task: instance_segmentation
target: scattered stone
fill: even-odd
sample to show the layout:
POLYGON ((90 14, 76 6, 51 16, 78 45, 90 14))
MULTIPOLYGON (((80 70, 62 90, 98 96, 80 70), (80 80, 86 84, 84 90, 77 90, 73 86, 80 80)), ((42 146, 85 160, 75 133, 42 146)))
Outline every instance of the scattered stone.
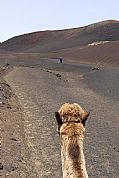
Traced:
POLYGON ((56 74, 57 77, 61 78, 61 74, 57 73, 59 74, 56 74))
POLYGON ((1 162, 0 165, 0 170, 3 170, 3 166, 1 162))
POLYGON ((99 70, 99 67, 92 67, 91 70, 99 70))
POLYGON ((16 166, 11 166, 11 171, 14 171, 18 168, 16 166))
POLYGON ((2 103, 4 102, 0 101, 0 105, 4 104, 2 103))
POLYGON ((21 157, 17 159, 19 162, 23 162, 23 157, 21 157))
POLYGON ((17 139, 13 138, 12 138, 9 140, 18 141, 17 139))
POLYGON ((12 109, 12 107, 8 104, 7 103, 7 108, 10 109, 12 109))

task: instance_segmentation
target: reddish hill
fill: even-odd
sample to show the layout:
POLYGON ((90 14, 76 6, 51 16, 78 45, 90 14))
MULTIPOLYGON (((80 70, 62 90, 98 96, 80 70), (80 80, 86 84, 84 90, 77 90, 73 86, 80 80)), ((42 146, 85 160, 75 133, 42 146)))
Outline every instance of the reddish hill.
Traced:
POLYGON ((39 53, 55 51, 64 49, 69 48, 86 45, 93 42, 98 41, 115 41, 119 40, 119 21, 112 20, 108 20, 83 27, 70 29, 61 30, 49 31, 44 31, 36 32, 28 34, 21 35, 10 39, 6 41, 1 44, 1 48, 7 50, 17 52, 41 52, 39 53))
POLYGON ((75 61, 75 62, 96 64, 99 65, 101 64, 106 65, 104 64, 108 65, 119 66, 119 41, 114 41, 112 42, 102 42, 94 43, 81 47, 76 47, 63 50, 55 52, 52 52, 50 55, 57 58, 57 57, 61 56, 66 59, 75 61))
POLYGON ((22 62, 27 59, 28 60, 33 59, 31 60, 35 60, 39 59, 39 55, 44 57, 57 57, 61 56, 67 59, 73 60, 77 62, 85 63, 104 64, 108 64, 119 66, 119 21, 112 20, 109 20, 105 21, 89 25, 84 27, 69 29, 61 30, 47 31, 43 31, 26 34, 14 37, 2 43, 0 43, 0 50, 1 58, 0 60, 4 61, 8 59, 8 55, 10 58, 10 60, 17 61, 22 60, 22 62))

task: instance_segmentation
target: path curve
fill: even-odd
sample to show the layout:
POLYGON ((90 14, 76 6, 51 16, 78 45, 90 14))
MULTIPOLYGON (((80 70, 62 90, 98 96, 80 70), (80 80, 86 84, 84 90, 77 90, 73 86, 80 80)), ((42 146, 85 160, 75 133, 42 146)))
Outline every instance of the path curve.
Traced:
POLYGON ((90 89, 86 85, 81 82, 81 75, 77 73, 73 73, 70 71, 64 72, 66 71, 61 72, 62 78, 59 78, 51 73, 41 69, 40 67, 36 68, 24 67, 15 67, 13 71, 11 72, 5 77, 7 82, 10 84, 18 98, 23 111, 24 121, 25 139, 30 153, 29 160, 31 161, 33 168, 37 173, 37 177, 42 178, 62 178, 60 152, 60 147, 58 135, 56 131, 56 123, 54 117, 54 112, 65 102, 77 102, 91 112, 91 116, 88 121, 86 127, 85 143, 84 145, 87 168, 90 177, 103 178, 118 178, 119 172, 119 136, 119 119, 118 102, 114 102, 108 98, 99 95, 90 89))

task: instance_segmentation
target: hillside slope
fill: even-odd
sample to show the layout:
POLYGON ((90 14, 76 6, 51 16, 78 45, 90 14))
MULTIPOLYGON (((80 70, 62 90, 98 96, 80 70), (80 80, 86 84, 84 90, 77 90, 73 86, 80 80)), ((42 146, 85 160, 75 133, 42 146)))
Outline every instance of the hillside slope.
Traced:
POLYGON ((100 41, 115 41, 119 40, 119 21, 112 20, 108 20, 83 27, 70 29, 61 30, 47 31, 43 31, 26 34, 15 37, 12 38, 2 43, 1 46, 2 49, 9 50, 15 52, 43 52, 41 53, 55 51, 64 49, 69 48, 86 45, 93 42, 100 41))
POLYGON ((107 65, 119 66, 119 41, 114 41, 110 42, 104 42, 88 44, 88 45, 81 47, 77 47, 69 48, 64 50, 58 51, 53 52, 49 54, 51 57, 55 57, 56 58, 60 56, 61 56, 65 59, 71 60, 77 62, 84 63, 88 63, 100 65, 100 64, 107 65))

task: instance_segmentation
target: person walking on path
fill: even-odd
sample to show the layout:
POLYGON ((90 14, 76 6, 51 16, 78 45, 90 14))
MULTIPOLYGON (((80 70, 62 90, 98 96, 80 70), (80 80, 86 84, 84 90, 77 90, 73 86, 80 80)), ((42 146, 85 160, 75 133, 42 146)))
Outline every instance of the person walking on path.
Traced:
POLYGON ((63 60, 60 56, 59 60, 60 58, 60 63, 63 63, 63 60))

